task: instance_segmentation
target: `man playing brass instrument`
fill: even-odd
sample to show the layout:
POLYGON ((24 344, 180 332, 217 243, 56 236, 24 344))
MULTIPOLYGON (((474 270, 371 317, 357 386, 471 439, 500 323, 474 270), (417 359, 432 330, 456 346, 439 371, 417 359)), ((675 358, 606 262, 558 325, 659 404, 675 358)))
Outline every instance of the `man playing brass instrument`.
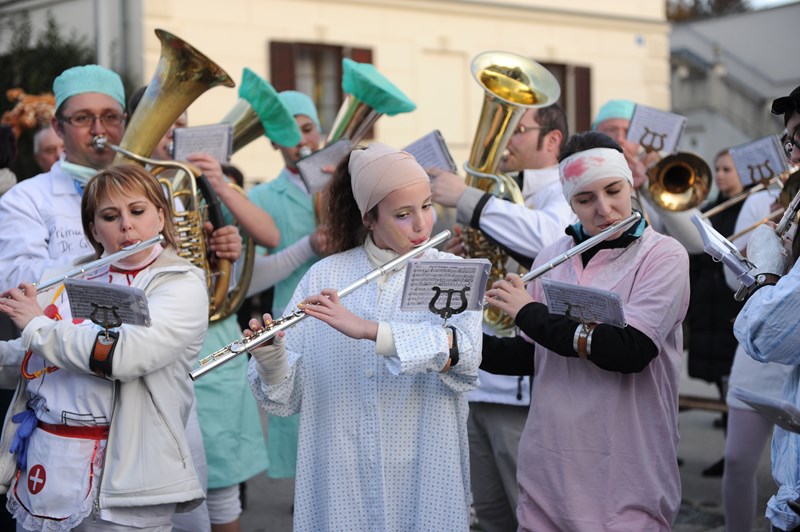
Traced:
MULTIPOLYGON (((529 265, 540 250, 563 236, 563 229, 575 218, 561 190, 558 173, 558 155, 568 134, 564 110, 556 104, 548 107, 526 110, 507 146, 508 156, 500 163, 503 172, 518 172, 525 205, 511 203, 466 185, 461 176, 433 169, 431 185, 434 201, 448 207, 457 207, 457 221, 481 230, 521 262, 529 265)), ((468 393, 470 412, 468 422, 471 474, 474 503, 482 529, 487 532, 517 529, 516 510, 518 495, 516 480, 517 449, 530 403, 530 377, 500 376, 480 371, 480 387, 468 393)))

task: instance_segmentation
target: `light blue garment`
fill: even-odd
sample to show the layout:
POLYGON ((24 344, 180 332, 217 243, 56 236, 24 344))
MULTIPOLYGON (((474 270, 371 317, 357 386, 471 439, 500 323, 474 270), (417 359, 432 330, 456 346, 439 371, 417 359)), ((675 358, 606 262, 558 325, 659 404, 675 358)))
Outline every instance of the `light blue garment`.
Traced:
MULTIPOLYGON (((270 214, 274 220, 281 235, 281 241, 277 247, 268 249, 269 253, 274 253, 287 247, 316 230, 316 222, 312 200, 310 196, 291 182, 289 169, 284 168, 275 180, 257 186, 250 191, 249 197, 252 202, 270 214)), ((268 475, 274 478, 287 478, 294 477, 296 468, 298 432, 299 422, 298 416, 280 417, 268 415, 268 439, 267 443, 269 462, 268 475)), ((298 283, 313 264, 317 261, 319 257, 313 257, 298 268, 288 277, 276 285, 271 313, 276 317, 282 315, 298 283)), ((265 248, 259 248, 262 254, 265 248)))
MULTIPOLYGON (((800 263, 796 263, 789 273, 774 286, 761 287, 748 301, 737 318, 734 327, 734 333, 746 352, 757 361, 774 362, 795 366, 788 376, 784 388, 784 398, 800 409, 800 263)), ((790 530, 800 525, 800 517, 787 506, 786 501, 800 499, 800 435, 775 426, 771 452, 773 477, 780 487, 778 493, 769 499, 766 515, 773 525, 783 530, 790 530)))
MULTIPOLYGON (((286 332, 286 348, 291 372, 283 382, 273 386, 263 386, 253 361, 248 376, 258 401, 268 412, 284 416, 299 412, 301 423, 295 495, 294 530, 298 532, 323 530, 392 531, 467 531, 470 496, 466 393, 477 385, 477 373, 481 352, 481 312, 469 311, 454 316, 447 322, 457 329, 460 361, 446 373, 439 372, 448 358, 447 336, 440 317, 428 311, 399 311, 406 270, 401 270, 349 294, 342 303, 358 317, 390 324, 396 355, 378 356, 375 342, 351 339, 319 320, 308 318, 286 332)), ((315 264, 297 287, 293 303, 328 286, 345 286, 374 268, 363 246, 326 258, 315 264)), ((454 258, 450 254, 428 249, 425 259, 454 258)))
MULTIPOLYGON (((247 356, 241 355, 197 380, 194 384, 198 415, 208 467, 208 487, 213 489, 234 486, 266 470, 269 463, 258 406, 247 384, 247 356)), ((201 352, 201 357, 209 355, 242 335, 234 314, 224 320, 210 324, 201 352)))
MULTIPOLYGON (((287 247, 316 230, 316 223, 312 199, 305 191, 301 190, 289 180, 290 171, 284 168, 275 180, 254 187, 249 194, 249 199, 255 204, 271 215, 280 233, 281 237, 279 245, 273 248, 268 248, 269 253, 277 252, 287 247)), ((305 263, 291 275, 276 285, 272 313, 276 317, 283 313, 297 284, 313 263, 317 261, 319 257, 315 257, 305 263)), ((264 253, 264 248, 259 248, 259 252, 264 253)))

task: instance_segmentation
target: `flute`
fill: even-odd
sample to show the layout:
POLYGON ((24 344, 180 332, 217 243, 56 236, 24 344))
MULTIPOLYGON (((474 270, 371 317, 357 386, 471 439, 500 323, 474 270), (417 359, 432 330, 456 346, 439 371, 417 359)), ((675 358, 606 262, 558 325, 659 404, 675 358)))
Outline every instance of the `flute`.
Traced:
POLYGON ((608 239, 614 234, 622 230, 627 229, 641 220, 642 216, 640 212, 634 211, 630 216, 615 223, 567 251, 561 255, 554 258, 545 264, 529 272, 520 278, 525 283, 535 279, 576 255, 580 254, 608 239))
MULTIPOLYGON (((239 355, 244 353, 274 338, 278 333, 295 325, 308 316, 301 308, 271 322, 262 329, 251 336, 241 338, 200 360, 198 368, 190 372, 190 379, 196 380, 239 355)), ((425 243, 371 271, 338 292, 341 299, 379 277, 395 270, 422 252, 439 244, 451 236, 450 230, 444 230, 431 238, 425 243)))
POLYGON ((33 283, 36 288, 37 293, 59 284, 68 279, 74 278, 127 257, 145 249, 164 242, 164 237, 160 234, 149 239, 122 248, 118 251, 107 256, 85 264, 40 284, 33 283))

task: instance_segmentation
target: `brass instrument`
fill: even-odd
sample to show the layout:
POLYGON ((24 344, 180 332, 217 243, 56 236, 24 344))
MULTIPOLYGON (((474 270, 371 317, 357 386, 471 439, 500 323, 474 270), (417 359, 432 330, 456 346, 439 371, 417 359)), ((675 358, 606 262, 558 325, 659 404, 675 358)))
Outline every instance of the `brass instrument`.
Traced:
MULTIPOLYGON (((728 240, 733 241, 746 234, 765 222, 772 221, 783 215, 791 202, 793 197, 800 191, 800 171, 793 169, 783 185, 777 202, 780 206, 772 211, 764 218, 742 230, 728 237, 728 240)), ((781 178, 786 175, 786 172, 774 177, 781 178)), ((742 194, 750 193, 753 189, 751 189, 742 194)))
POLYGON ((662 158, 647 170, 648 180, 647 194, 657 206, 666 211, 684 211, 699 206, 707 197, 711 188, 712 176, 710 168, 699 156, 688 152, 680 152, 662 158))
MULTIPOLYGON (((490 51, 479 54, 471 62, 471 74, 485 92, 483 105, 468 161, 464 166, 467 185, 520 204, 524 203, 520 189, 514 180, 505 174, 498 172, 502 154, 526 110, 553 105, 560 96, 560 87, 554 76, 540 64, 513 53, 490 51)), ((488 285, 505 277, 508 255, 497 245, 489 242, 483 233, 476 229, 465 228, 462 237, 467 254, 471 257, 488 259, 491 264, 488 285)), ((513 327, 513 320, 497 308, 485 308, 483 321, 500 333, 513 327)))
POLYGON ((233 87, 234 83, 225 71, 185 41, 166 31, 157 28, 155 32, 162 44, 161 55, 153 77, 147 87, 119 145, 111 145, 105 137, 95 137, 92 144, 99 150, 108 148, 117 152, 113 162, 132 162, 143 166, 150 165, 150 171, 155 176, 168 169, 178 170, 180 174, 170 179, 162 178, 158 179, 168 196, 180 243, 177 253, 205 271, 210 303, 209 315, 212 322, 226 317, 236 310, 227 296, 232 264, 227 259, 218 259, 213 267, 206 250, 201 201, 204 197, 211 223, 217 228, 224 224, 218 200, 206 178, 196 168, 184 163, 151 159, 147 157, 179 116, 205 91, 217 85, 233 87), (177 211, 175 200, 180 200, 185 210, 177 211))
POLYGON ((61 283, 66 280, 74 278, 120 260, 144 250, 164 242, 164 236, 160 234, 159 235, 132 245, 124 247, 114 253, 90 262, 86 263, 46 281, 41 283, 33 283, 36 288, 37 293, 45 290, 61 283))
MULTIPOLYGON (((278 332, 285 330, 297 324, 308 315, 302 310, 297 310, 287 315, 272 321, 264 329, 249 337, 244 337, 201 359, 198 368, 190 372, 191 379, 196 380, 211 371, 238 356, 274 338, 278 332)), ((337 292, 341 299, 377 278, 398 269, 411 259, 428 249, 437 245, 449 238, 451 234, 449 230, 445 230, 432 237, 425 243, 367 273, 351 284, 337 292)))

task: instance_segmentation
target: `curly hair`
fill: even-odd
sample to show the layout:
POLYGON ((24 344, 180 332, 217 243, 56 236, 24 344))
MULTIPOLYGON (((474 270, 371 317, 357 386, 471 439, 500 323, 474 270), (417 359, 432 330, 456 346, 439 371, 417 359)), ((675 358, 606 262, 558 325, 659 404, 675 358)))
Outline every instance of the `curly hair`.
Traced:
MULTIPOLYGON (((368 232, 353 194, 351 176, 349 171, 350 153, 337 165, 332 177, 323 193, 327 196, 326 209, 321 215, 332 253, 337 253, 354 248, 363 244, 367 236, 368 232)), ((363 217, 373 220, 377 220, 378 214, 377 206, 375 206, 363 217)), ((363 146, 354 149, 365 149, 363 146)))

